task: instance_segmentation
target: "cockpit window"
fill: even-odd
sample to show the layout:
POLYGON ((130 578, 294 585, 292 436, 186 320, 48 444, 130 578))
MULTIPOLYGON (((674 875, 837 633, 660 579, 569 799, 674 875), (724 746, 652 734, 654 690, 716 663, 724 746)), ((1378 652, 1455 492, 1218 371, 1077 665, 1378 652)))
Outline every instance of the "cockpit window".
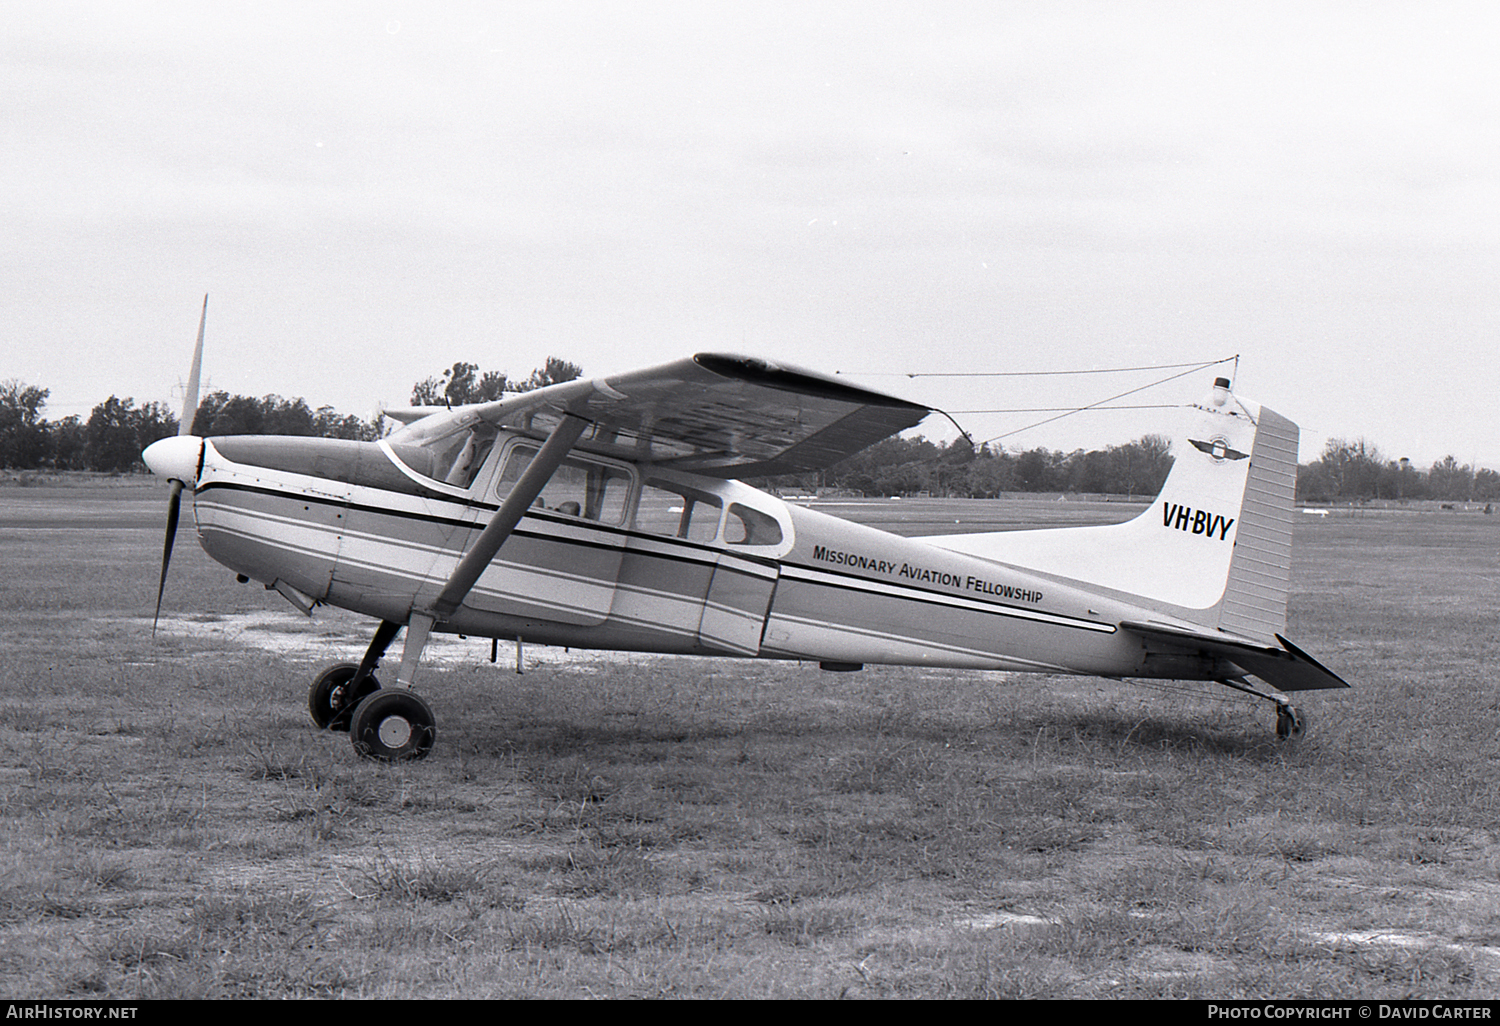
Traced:
MULTIPOLYGON (((623 469, 570 456, 555 470, 542 493, 533 503, 533 508, 610 524, 619 524, 623 520, 631 484, 630 474, 623 469)), ((536 446, 518 445, 510 450, 496 486, 496 497, 503 501, 540 450, 536 446)))

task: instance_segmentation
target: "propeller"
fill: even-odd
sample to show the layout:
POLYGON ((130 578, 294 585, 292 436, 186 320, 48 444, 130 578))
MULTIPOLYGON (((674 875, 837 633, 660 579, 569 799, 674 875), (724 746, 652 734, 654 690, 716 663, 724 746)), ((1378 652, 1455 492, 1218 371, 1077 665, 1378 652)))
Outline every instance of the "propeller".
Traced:
POLYGON ((180 513, 181 495, 185 485, 190 480, 195 483, 202 449, 202 441, 191 434, 197 408, 208 296, 205 295, 198 333, 177 436, 159 440, 146 448, 141 456, 153 472, 170 480, 169 506, 153 625, 153 638, 156 632, 180 513))

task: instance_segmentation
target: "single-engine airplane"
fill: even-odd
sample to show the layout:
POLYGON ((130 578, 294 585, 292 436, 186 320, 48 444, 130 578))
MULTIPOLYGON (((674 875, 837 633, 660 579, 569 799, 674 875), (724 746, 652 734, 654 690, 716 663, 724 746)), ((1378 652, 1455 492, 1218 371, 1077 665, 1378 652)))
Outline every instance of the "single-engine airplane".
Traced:
POLYGON ((1275 702, 1279 737, 1301 735, 1303 718, 1283 693, 1349 686, 1284 637, 1299 429, 1286 418, 1236 395, 1220 377, 1174 439, 1175 464, 1152 506, 1130 522, 1109 525, 907 539, 785 502, 740 480, 822 468, 923 420, 930 408, 809 372, 742 356, 704 353, 647 370, 562 383, 476 405, 386 411, 403 426, 375 442, 276 436, 193 437, 203 321, 179 435, 148 446, 143 460, 173 485, 156 608, 159 616, 182 490, 190 489, 200 544, 213 560, 282 594, 303 613, 326 602, 379 620, 363 660, 330 666, 310 686, 309 709, 318 727, 348 731, 359 754, 381 760, 422 758, 434 747, 436 717, 412 686, 432 631, 580 648, 808 661, 828 670, 854 670, 867 663, 1218 682, 1275 702), (407 631, 394 687, 381 687, 374 672, 402 627, 407 631))

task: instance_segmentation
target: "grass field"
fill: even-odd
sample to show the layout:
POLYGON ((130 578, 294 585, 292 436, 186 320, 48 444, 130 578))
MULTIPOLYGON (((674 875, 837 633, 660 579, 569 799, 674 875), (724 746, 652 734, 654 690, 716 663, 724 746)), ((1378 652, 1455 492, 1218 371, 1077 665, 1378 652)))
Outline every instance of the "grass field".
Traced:
MULTIPOLYGON (((1293 745, 1275 741, 1271 707, 1218 688, 873 667, 857 674, 824 674, 807 665, 630 657, 537 658, 517 677, 507 645, 491 667, 487 641, 446 645, 419 681, 439 714, 438 749, 423 763, 385 767, 357 760, 345 735, 317 733, 305 712, 306 687, 321 664, 359 656, 369 626, 332 611, 309 622, 257 586, 238 586, 181 532, 167 595, 172 618, 153 643, 150 627, 166 489, 94 485, 0 490, 0 992, 12 998, 365 997, 1490 997, 1500 983, 1500 719, 1495 612, 1500 599, 1500 517, 1420 509, 1298 519, 1290 637, 1354 683, 1354 690, 1305 697, 1312 733, 1293 745)), ((1129 507, 1004 501, 851 505, 842 513, 912 533, 1128 516, 1129 507)))

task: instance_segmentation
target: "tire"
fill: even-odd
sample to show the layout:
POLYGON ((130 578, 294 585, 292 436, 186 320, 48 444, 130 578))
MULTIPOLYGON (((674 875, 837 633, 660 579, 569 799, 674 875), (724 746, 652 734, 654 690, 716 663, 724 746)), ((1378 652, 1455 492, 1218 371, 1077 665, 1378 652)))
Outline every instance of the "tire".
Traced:
POLYGON ((358 664, 340 663, 325 669, 317 678, 310 689, 308 701, 309 711, 318 728, 345 731, 349 730, 350 714, 359 701, 378 690, 380 685, 373 675, 366 678, 356 693, 350 695, 348 686, 358 672, 358 664))
POLYGON ((1306 716, 1294 707, 1286 707, 1278 710, 1276 733, 1281 740, 1293 740, 1300 739, 1306 732, 1308 726, 1306 716))
POLYGON ((378 691, 364 698, 354 710, 350 722, 351 743, 362 757, 388 762, 422 759, 431 751, 436 739, 435 717, 426 702, 414 693, 404 688, 378 691))

